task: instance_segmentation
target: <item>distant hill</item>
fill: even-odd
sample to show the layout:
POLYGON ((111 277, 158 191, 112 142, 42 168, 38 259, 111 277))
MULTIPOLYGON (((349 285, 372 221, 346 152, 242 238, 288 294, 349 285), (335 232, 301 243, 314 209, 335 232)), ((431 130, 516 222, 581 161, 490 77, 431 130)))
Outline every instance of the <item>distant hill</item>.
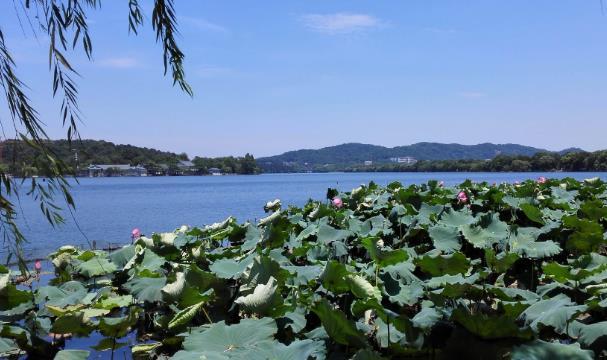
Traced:
MULTIPOLYGON (((248 154, 243 157, 229 157, 210 158, 194 157, 190 163, 187 153, 180 154, 137 146, 116 144, 107 141, 82 139, 84 140, 74 140, 71 144, 64 140, 50 140, 45 144, 56 156, 73 169, 84 169, 90 164, 102 165, 141 165, 147 169, 148 173, 157 174, 163 173, 182 175, 183 171, 179 170, 179 166, 185 166, 190 168, 187 174, 192 175, 207 174, 209 168, 217 168, 221 173, 252 174, 260 172, 252 155, 248 154)), ((44 175, 43 165, 44 159, 36 150, 21 141, 9 140, 0 142, 0 165, 3 170, 16 176, 31 175, 44 175)))
MULTIPOLYGON (((449 144, 424 142, 414 144, 389 148, 383 146, 355 143, 350 143, 313 150, 309 149, 290 151, 280 155, 258 158, 257 162, 264 172, 273 172, 296 171, 317 168, 321 166, 361 164, 368 160, 377 163, 391 163, 391 158, 406 157, 412 157, 418 160, 468 160, 491 159, 499 155, 518 155, 531 156, 539 152, 548 152, 544 149, 515 144, 498 144, 486 143, 474 145, 449 144)), ((570 148, 558 153, 584 151, 577 148, 570 148)))
MULTIPOLYGON (((67 163, 72 164, 77 160, 80 165, 97 164, 129 164, 133 165, 149 163, 175 163, 181 160, 188 160, 187 154, 179 154, 148 148, 129 145, 123 145, 101 140, 92 140, 84 139, 82 140, 74 140, 71 144, 64 140, 51 140, 47 142, 47 146, 61 159, 67 163)), ((19 141, 9 140, 1 142, 2 147, 2 156, 0 162, 9 164, 12 163, 25 163, 30 164, 34 162, 35 158, 38 154, 30 147, 19 141)))

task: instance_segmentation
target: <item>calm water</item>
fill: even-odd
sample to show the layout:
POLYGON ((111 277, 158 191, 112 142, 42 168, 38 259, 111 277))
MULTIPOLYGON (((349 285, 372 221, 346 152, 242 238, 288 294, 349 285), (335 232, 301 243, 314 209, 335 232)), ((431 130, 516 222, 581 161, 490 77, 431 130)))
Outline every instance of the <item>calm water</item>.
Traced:
MULTIPOLYGON (((24 247, 29 258, 42 257, 62 245, 69 244, 88 247, 88 241, 96 241, 98 247, 114 244, 130 242, 130 231, 137 226, 145 234, 156 232, 170 231, 182 225, 202 225, 220 221, 231 215, 236 217, 239 221, 254 220, 264 216, 263 204, 278 197, 285 204, 303 205, 309 199, 324 199, 327 187, 335 187, 347 191, 370 181, 385 185, 396 180, 406 184, 426 182, 431 179, 443 180, 448 185, 458 184, 468 178, 476 181, 501 182, 512 182, 541 176, 554 177, 572 177, 580 179, 598 176, 607 181, 607 173, 359 173, 331 173, 327 174, 271 174, 255 176, 158 177, 108 178, 83 178, 73 186, 72 193, 77 206, 73 220, 67 212, 65 224, 54 230, 45 220, 39 210, 37 203, 23 195, 21 202, 23 216, 19 219, 29 243, 24 247)), ((5 258, 6 252, 3 248, 0 252, 0 258, 5 258)))

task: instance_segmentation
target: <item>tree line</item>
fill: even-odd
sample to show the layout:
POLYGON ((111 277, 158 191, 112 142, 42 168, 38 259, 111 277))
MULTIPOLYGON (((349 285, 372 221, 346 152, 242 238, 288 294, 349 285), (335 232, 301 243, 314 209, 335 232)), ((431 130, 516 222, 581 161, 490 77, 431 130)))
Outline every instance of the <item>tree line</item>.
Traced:
POLYGON ((574 172, 607 171, 607 150, 592 152, 572 152, 564 154, 549 152, 539 152, 532 156, 513 156, 501 155, 489 160, 426 160, 410 165, 391 163, 383 163, 366 166, 362 165, 348 166, 341 170, 349 172, 521 172, 544 171, 569 171, 574 172))
MULTIPOLYGON (((45 142, 47 147, 55 156, 69 167, 70 173, 76 175, 92 164, 105 164, 110 165, 125 164, 145 167, 150 175, 204 175, 209 173, 209 169, 216 168, 222 173, 229 174, 255 174, 261 172, 252 154, 247 154, 243 157, 224 157, 214 158, 196 157, 190 162, 193 164, 184 163, 190 160, 186 153, 174 153, 130 145, 118 145, 110 142, 98 140, 83 140, 70 142, 63 140, 53 140, 45 142)), ((0 142, 0 166, 3 171, 16 177, 47 176, 44 165, 48 159, 21 141, 10 140, 0 142)))

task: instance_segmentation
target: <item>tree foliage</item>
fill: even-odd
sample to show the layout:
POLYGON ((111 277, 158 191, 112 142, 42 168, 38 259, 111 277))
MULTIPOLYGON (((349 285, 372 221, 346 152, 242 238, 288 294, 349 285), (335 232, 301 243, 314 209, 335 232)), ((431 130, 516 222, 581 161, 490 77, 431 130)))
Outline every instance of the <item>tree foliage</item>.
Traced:
MULTIPOLYGON (((78 124, 81 120, 81 113, 78 103, 78 87, 75 79, 78 74, 70 59, 75 52, 82 51, 90 60, 93 53, 93 45, 88 26, 88 14, 102 6, 98 0, 16 0, 0 4, 0 10, 8 14, 12 11, 19 21, 26 19, 32 34, 39 39, 49 39, 42 45, 48 48, 48 66, 52 76, 52 95, 60 100, 59 117, 66 129, 68 143, 78 139, 78 124)), ((0 23, 0 82, 6 107, 11 117, 10 121, 2 121, 3 130, 13 129, 15 139, 21 140, 34 152, 39 160, 36 164, 36 170, 45 174, 47 178, 43 184, 32 179, 27 195, 40 202, 41 211, 54 226, 62 221, 60 202, 56 197, 60 194, 68 206, 74 206, 66 178, 70 174, 69 167, 46 145, 47 135, 39 115, 27 94, 28 88, 18 76, 16 63, 0 23)), ((192 95, 192 90, 186 81, 183 65, 184 56, 176 42, 177 26, 173 0, 154 0, 151 18, 152 27, 163 50, 165 74, 170 70, 174 84, 179 86, 186 94, 192 95)), ((16 182, 5 173, 6 167, 1 167, 0 175, 0 230, 11 253, 20 257, 20 244, 25 240, 15 221, 17 210, 14 203, 18 195, 16 182)), ((138 0, 128 0, 129 30, 136 34, 144 19, 144 12, 138 0)))

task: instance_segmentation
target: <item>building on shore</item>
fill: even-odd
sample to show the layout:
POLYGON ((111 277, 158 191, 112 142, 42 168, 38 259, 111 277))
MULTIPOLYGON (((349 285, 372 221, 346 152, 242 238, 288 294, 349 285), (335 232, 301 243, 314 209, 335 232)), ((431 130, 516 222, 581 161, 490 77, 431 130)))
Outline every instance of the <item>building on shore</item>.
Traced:
POLYGON ((200 171, 192 161, 186 160, 188 161, 180 160, 178 164, 177 162, 177 167, 174 175, 198 175, 200 171))
POLYGON ((414 158, 409 156, 404 156, 406 157, 393 157, 389 159, 393 162, 395 162, 400 164, 411 165, 417 163, 417 159, 414 158))
POLYGON ((89 177, 101 177, 124 176, 147 176, 147 171, 144 167, 140 166, 133 166, 126 164, 91 164, 85 169, 84 173, 89 177))
POLYGON ((221 169, 214 167, 208 169, 209 174, 214 175, 223 175, 221 169))

